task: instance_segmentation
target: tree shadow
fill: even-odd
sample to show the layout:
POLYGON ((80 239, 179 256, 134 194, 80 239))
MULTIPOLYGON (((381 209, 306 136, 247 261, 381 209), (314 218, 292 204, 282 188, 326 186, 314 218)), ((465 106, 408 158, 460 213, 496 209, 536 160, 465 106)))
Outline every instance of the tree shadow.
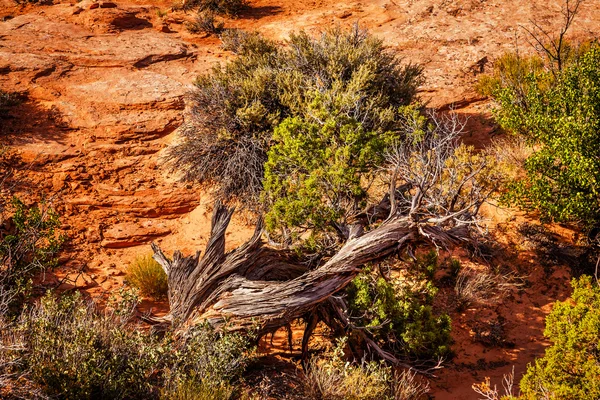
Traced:
POLYGON ((43 107, 40 103, 34 100, 23 97, 23 101, 11 107, 0 118, 0 145, 20 145, 34 143, 57 143, 63 145, 65 144, 65 136, 68 132, 74 130, 69 125, 59 110, 54 106, 47 108, 43 107))
POLYGON ((112 26, 120 30, 141 30, 152 27, 151 22, 146 19, 137 17, 136 13, 129 13, 122 16, 115 18, 111 23, 112 26))

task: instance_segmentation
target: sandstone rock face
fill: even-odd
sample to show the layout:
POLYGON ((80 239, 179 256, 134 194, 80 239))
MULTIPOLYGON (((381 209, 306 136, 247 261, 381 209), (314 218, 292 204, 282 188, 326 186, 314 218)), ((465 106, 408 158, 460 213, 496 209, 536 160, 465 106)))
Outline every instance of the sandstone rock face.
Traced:
POLYGON ((157 20, 156 8, 105 1, 85 0, 75 4, 60 4, 34 9, 0 22, 0 87, 28 93, 29 100, 13 112, 18 114, 3 126, 8 143, 16 146, 29 169, 23 171, 23 176, 36 185, 36 192, 45 191, 53 196, 68 226, 72 244, 76 247, 75 258, 83 254, 95 259, 99 247, 120 249, 146 244, 177 229, 179 218, 194 209, 200 202, 199 192, 168 178, 160 168, 159 154, 168 141, 167 137, 182 123, 184 97, 194 78, 204 67, 195 68, 198 51, 194 44, 185 40, 176 31, 166 34, 154 28, 165 23, 157 20))
POLYGON ((118 248, 129 247, 139 245, 161 236, 163 236, 172 232, 163 222, 152 220, 148 220, 140 222, 132 222, 115 224, 107 228, 103 233, 103 239, 101 245, 107 248, 118 248))

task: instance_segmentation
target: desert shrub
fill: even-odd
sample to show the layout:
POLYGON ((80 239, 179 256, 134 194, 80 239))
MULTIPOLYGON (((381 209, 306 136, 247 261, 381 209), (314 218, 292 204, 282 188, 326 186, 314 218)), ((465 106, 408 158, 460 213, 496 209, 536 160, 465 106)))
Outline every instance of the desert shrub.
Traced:
POLYGON ((230 333, 226 331, 217 331, 207 322, 190 329, 185 336, 173 343, 174 351, 165 372, 169 386, 178 390, 179 386, 186 389, 187 385, 220 388, 226 393, 227 388, 226 383, 237 380, 251 359, 250 344, 247 337, 237 333, 230 333))
POLYGON ((427 275, 426 268, 437 264, 437 257, 434 264, 422 261, 403 278, 387 279, 368 269, 357 276, 346 289, 350 318, 356 326, 365 328, 371 332, 376 342, 383 348, 400 357, 429 361, 433 361, 450 355, 450 337, 451 321, 448 315, 435 315, 432 305, 437 289, 427 275))
POLYGON ((220 36, 222 43, 221 47, 225 50, 230 51, 236 54, 247 57, 251 56, 266 55, 274 54, 277 50, 276 43, 265 38, 259 32, 250 32, 240 29, 226 29, 220 36))
POLYGON ((207 324, 194 327, 183 336, 175 336, 169 332, 163 335, 157 335, 131 324, 131 318, 136 302, 135 296, 122 292, 118 301, 112 301, 102 313, 90 302, 83 299, 79 293, 60 297, 50 294, 42 298, 39 304, 25 310, 19 319, 11 323, 0 314, 0 378, 13 383, 28 382, 38 393, 60 399, 143 399, 230 398, 235 389, 232 383, 241 375, 250 358, 248 341, 244 336, 224 331, 217 332, 207 324), (188 397, 193 391, 199 397, 188 397))
POLYGON ((197 9, 202 12, 209 11, 218 14, 223 14, 231 16, 235 16, 239 14, 248 3, 247 0, 184 0, 181 7, 185 10, 197 9))
POLYGON ((314 103, 313 113, 314 119, 307 121, 297 117, 284 120, 275 130, 273 134, 274 143, 268 151, 268 160, 265 166, 264 186, 267 200, 270 204, 270 209, 266 216, 267 228, 273 231, 282 227, 287 231, 293 228, 299 228, 300 233, 305 230, 318 230, 337 225, 345 225, 354 214, 366 207, 368 195, 367 190, 376 175, 377 167, 383 163, 385 148, 398 136, 390 133, 385 134, 375 131, 365 131, 362 124, 342 113, 332 114, 324 107, 314 103))
POLYGON ((19 303, 31 287, 31 279, 34 274, 48 267, 55 265, 57 261, 56 256, 65 238, 57 232, 60 225, 58 214, 45 203, 41 202, 37 205, 29 206, 14 196, 8 204, 0 204, 0 213, 3 223, 0 229, 0 292, 4 293, 5 301, 13 305, 19 303))
MULTIPOLYGON (((315 129, 330 137, 320 139, 322 143, 332 146, 330 152, 349 150, 335 147, 354 132, 368 146, 373 137, 393 130, 395 123, 394 110, 411 102, 421 81, 421 68, 410 64, 404 65, 398 57, 385 49, 382 41, 357 28, 346 32, 338 28, 328 30, 316 39, 303 32, 291 35, 284 48, 255 34, 248 34, 237 31, 228 31, 223 35, 224 47, 237 53, 238 57, 224 67, 218 67, 209 74, 198 78, 195 89, 189 96, 190 109, 180 142, 169 149, 167 156, 174 169, 182 172, 182 178, 213 185, 219 189, 215 195, 224 200, 236 199, 247 205, 257 205, 263 188, 264 167, 270 148, 285 136, 285 131, 297 126, 308 129, 315 129), (317 119, 325 113, 333 114, 327 126, 317 119), (291 118, 282 125, 279 136, 274 136, 273 131, 287 118, 291 118)), ((293 133, 295 137, 302 133, 299 128, 293 133)), ((355 156, 350 153, 345 159, 355 156)))
POLYGON ((167 276, 160 264, 153 259, 151 254, 144 256, 138 256, 129 266, 127 270, 127 282, 132 286, 140 290, 141 295, 152 297, 158 299, 163 299, 167 297, 168 289, 168 283, 167 276))
POLYGON ((588 275, 572 281, 573 291, 572 299, 564 302, 557 302, 546 319, 546 327, 544 334, 553 344, 546 349, 544 357, 536 360, 534 364, 530 364, 526 373, 520 383, 522 398, 527 399, 534 399, 545 398, 554 400, 565 399, 600 399, 600 353, 598 349, 598 339, 600 335, 600 288, 588 275))
POLYGON ((23 357, 24 369, 29 370, 31 378, 42 385, 48 393, 66 399, 119 398, 150 398, 153 394, 153 374, 160 359, 162 351, 156 340, 142 331, 129 329, 121 319, 112 314, 100 315, 92 304, 83 300, 79 294, 57 298, 49 293, 41 301, 39 305, 24 313, 18 328, 23 332, 25 348, 23 357))
POLYGON ((525 161, 526 176, 513 182, 505 198, 508 203, 517 204, 529 210, 538 210, 543 218, 547 220, 579 222, 587 226, 597 224, 600 219, 600 190, 598 184, 600 180, 600 61, 600 44, 590 44, 559 71, 538 68, 538 63, 523 63, 524 72, 520 72, 518 80, 498 80, 492 90, 492 94, 499 105, 496 116, 501 126, 511 132, 523 136, 533 148, 532 154, 525 161))
MULTIPOLYGON (((514 88, 517 100, 525 100, 525 94, 531 87, 531 81, 527 78, 531 73, 538 74, 543 74, 544 70, 544 62, 540 57, 534 56, 523 56, 510 52, 502 55, 494 62, 491 74, 481 76, 476 86, 476 90, 481 94, 487 96, 493 96, 499 91, 506 87, 514 88)), ((551 79, 544 77, 550 80, 546 82, 551 84, 551 79)))
POLYGON ((193 21, 186 24, 187 30, 192 33, 196 33, 217 34, 223 30, 224 24, 222 21, 218 22, 215 15, 213 11, 207 11, 203 12, 198 12, 193 21))
POLYGON ((461 268, 456 280, 455 287, 456 300, 458 309, 462 310, 473 304, 486 305, 496 304, 501 301, 514 290, 522 286, 520 280, 516 275, 509 273, 504 274, 487 269, 483 270, 478 270, 474 268, 461 268))
POLYGON ((394 375, 391 368, 377 362, 364 362, 360 364, 355 364, 344 361, 344 353, 345 339, 341 339, 330 354, 320 357, 314 357, 307 363, 303 381, 306 393, 310 399, 319 400, 323 399, 340 400, 379 400, 383 399, 392 400, 418 400, 429 390, 429 386, 415 378, 415 374, 405 370, 394 375))

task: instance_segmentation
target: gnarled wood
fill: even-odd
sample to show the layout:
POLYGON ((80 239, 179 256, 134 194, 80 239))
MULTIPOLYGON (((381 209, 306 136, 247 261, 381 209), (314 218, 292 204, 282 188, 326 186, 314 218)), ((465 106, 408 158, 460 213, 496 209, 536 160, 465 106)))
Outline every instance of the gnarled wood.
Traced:
MULTIPOLYGON (((153 243, 154 257, 163 267, 168 277, 171 320, 175 327, 182 329, 206 321, 218 326, 228 323, 228 329, 257 329, 259 335, 273 331, 301 317, 308 321, 302 347, 306 351, 309 337, 318 320, 323 320, 337 332, 347 329, 349 324, 339 304, 334 301, 332 296, 341 291, 353 280, 365 264, 385 258, 416 242, 427 242, 438 247, 452 247, 463 241, 470 241, 470 228, 477 225, 476 216, 481 205, 495 188, 488 186, 489 179, 478 181, 478 175, 486 166, 486 159, 471 158, 468 165, 460 165, 454 159, 457 147, 455 139, 461 126, 453 118, 432 124, 420 141, 408 141, 400 145, 390 156, 391 183, 390 192, 377 206, 360 215, 352 226, 335 226, 346 240, 335 255, 313 270, 293 258, 289 251, 267 248, 262 241, 262 222, 258 222, 254 235, 248 242, 225 254, 225 233, 234 210, 216 202, 212 221, 211 235, 203 256, 198 252, 193 256, 185 257, 177 251, 171 260, 153 243)), ((393 356, 379 348, 375 342, 366 337, 364 342, 384 359, 393 360, 393 356)))

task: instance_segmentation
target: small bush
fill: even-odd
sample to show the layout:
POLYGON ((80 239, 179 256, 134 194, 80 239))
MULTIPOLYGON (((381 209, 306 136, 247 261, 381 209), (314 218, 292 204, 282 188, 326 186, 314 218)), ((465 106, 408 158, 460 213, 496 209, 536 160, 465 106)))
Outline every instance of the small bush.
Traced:
MULTIPOLYGON (((168 332, 164 335, 157 335, 132 325, 130 321, 136 298, 121 292, 122 300, 113 303, 102 313, 90 302, 83 300, 80 293, 74 295, 58 297, 48 293, 37 305, 26 311, 14 323, 9 323, 5 314, 0 314, 0 382, 5 382, 7 386, 27 384, 31 391, 25 398, 85 399, 188 399, 230 399, 234 390, 233 382, 239 378, 250 359, 249 342, 243 335, 223 331, 217 332, 207 324, 194 327, 182 336, 175 336, 168 332)), ((11 395, 19 394, 12 390, 11 395)))
POLYGON ((84 301, 79 294, 57 298, 50 294, 41 300, 40 305, 24 313, 18 328, 24 335, 23 368, 29 371, 32 379, 42 385, 48 394, 58 396, 63 399, 91 399, 98 398, 115 399, 120 398, 143 399, 151 398, 156 393, 153 384, 157 383, 153 376, 156 367, 163 356, 163 352, 157 340, 141 331, 131 330, 115 314, 100 315, 92 304, 84 301))
MULTIPOLYGON (((422 259, 418 266, 420 272, 412 271, 406 279, 386 279, 369 270, 361 273, 353 280, 346 291, 351 320, 354 324, 367 330, 373 334, 376 341, 381 347, 400 357, 433 361, 450 355, 450 337, 451 321, 448 315, 435 315, 432 306, 437 289, 426 276, 432 273, 423 266, 432 264, 422 259)), ((434 265, 438 265, 436 257, 434 265)))
POLYGON ((224 383, 234 381, 239 378, 250 360, 249 353, 250 344, 247 337, 237 333, 230 333, 226 331, 216 332, 210 324, 206 323, 192 328, 172 346, 174 350, 166 372, 167 380, 171 386, 176 388, 180 386, 193 385, 194 382, 208 386, 219 387, 224 383))
MULTIPOLYGON (((271 158, 272 178, 281 172, 287 159, 288 147, 296 145, 299 137, 307 130, 315 130, 322 134, 315 136, 314 144, 321 146, 323 164, 310 166, 308 174, 324 164, 330 177, 349 163, 344 181, 356 181, 355 172, 368 172, 374 168, 381 142, 397 130, 395 110, 412 101, 422 80, 422 68, 404 62, 384 47, 383 42, 357 27, 349 32, 338 28, 325 31, 319 38, 313 38, 304 32, 291 35, 285 47, 257 35, 227 30, 222 37, 224 47, 239 55, 223 68, 217 67, 208 75, 199 77, 189 99, 190 106, 180 142, 169 149, 166 155, 174 170, 182 172, 182 179, 212 185, 219 190, 214 194, 223 200, 237 200, 249 207, 262 207, 260 200, 267 159, 271 158), (290 133, 290 141, 284 142, 285 133, 295 126, 302 128, 290 133), (364 147, 350 145, 355 135, 364 147), (271 145, 281 143, 277 151, 269 154, 271 145), (334 153, 338 155, 339 162, 331 163, 334 153), (272 135, 279 125, 281 135, 272 135)), ((363 195, 365 187, 340 187, 341 200, 352 209, 355 198, 363 195)), ((286 182, 273 182, 265 198, 274 203, 290 189, 286 182)), ((305 165, 299 165, 290 174, 290 180, 300 177, 305 165)), ((310 179, 302 179, 304 187, 310 179)), ((318 182, 321 189, 326 184, 318 182)))
POLYGON ((543 219, 561 222, 577 222, 588 229, 600 223, 600 160, 598 153, 600 142, 600 43, 586 44, 576 51, 570 51, 571 56, 559 70, 536 59, 522 59, 506 56, 506 60, 513 60, 510 68, 500 65, 492 77, 488 89, 499 105, 496 111, 496 118, 502 128, 525 139, 532 149, 524 164, 524 176, 516 178, 510 185, 503 199, 506 203, 518 205, 527 210, 539 212, 543 219))
POLYGON ((588 400, 600 398, 600 353, 598 349, 598 339, 600 335, 600 289, 590 276, 584 276, 572 281, 573 290, 572 300, 556 303, 546 321, 546 327, 544 334, 553 344, 546 349, 544 357, 536 360, 534 364, 529 365, 527 371, 520 383, 522 398, 528 400, 544 398, 559 400, 575 399, 588 400))
POLYGON ((10 299, 10 307, 18 304, 31 288, 31 278, 37 273, 46 268, 54 266, 57 261, 56 256, 66 238, 57 232, 60 225, 58 214, 44 202, 30 206, 15 197, 7 205, 0 198, 0 215, 4 221, 4 226, 0 228, 0 294, 5 293, 5 298, 10 299))
POLYGON ((151 255, 139 256, 131 263, 127 270, 127 282, 132 286, 140 290, 141 295, 152 297, 156 299, 163 299, 167 297, 168 289, 168 283, 167 276, 162 267, 153 259, 151 255))
POLYGON ((187 24, 186 26, 189 32, 194 33, 219 34, 223 30, 224 24, 223 22, 217 22, 215 14, 211 11, 207 11, 205 12, 199 12, 196 16, 194 21, 187 24))

